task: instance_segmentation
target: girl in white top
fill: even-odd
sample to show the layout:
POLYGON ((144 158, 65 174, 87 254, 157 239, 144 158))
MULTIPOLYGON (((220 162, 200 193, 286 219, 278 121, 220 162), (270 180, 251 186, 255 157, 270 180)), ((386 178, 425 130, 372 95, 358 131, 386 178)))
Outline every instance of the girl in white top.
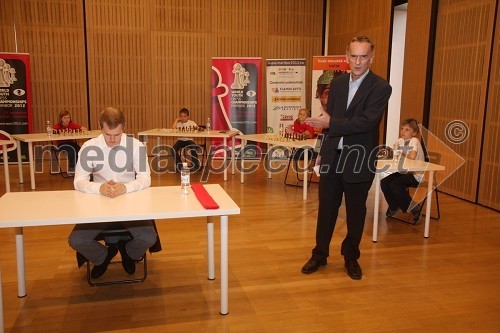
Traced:
MULTIPOLYGON (((389 206, 385 216, 392 217, 400 210, 407 211, 412 213, 412 222, 416 223, 421 219, 420 209, 420 205, 413 203, 408 191, 408 187, 417 185, 422 181, 423 173, 414 172, 402 173, 396 172, 382 179, 381 183, 381 187, 384 194, 385 198, 389 206)), ((405 158, 420 160, 425 161, 425 155, 417 135, 419 134, 419 128, 418 123, 415 119, 411 118, 403 121, 401 126, 400 133, 401 136, 396 143, 405 158)))

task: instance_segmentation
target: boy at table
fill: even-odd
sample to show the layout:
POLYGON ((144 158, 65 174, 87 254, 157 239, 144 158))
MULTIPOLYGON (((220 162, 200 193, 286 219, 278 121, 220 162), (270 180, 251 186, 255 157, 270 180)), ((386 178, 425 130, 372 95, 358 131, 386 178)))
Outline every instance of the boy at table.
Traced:
MULTIPOLYGON (((199 167, 199 163, 197 149, 198 147, 192 138, 182 137, 177 140, 173 147, 175 154, 175 161, 174 161, 177 172, 181 172, 180 171, 182 167, 182 162, 180 154, 181 150, 184 148, 188 149, 191 155, 193 165, 191 171, 194 172, 198 171, 199 167)), ((174 122, 172 126, 173 129, 182 130, 188 132, 191 130, 197 130, 198 126, 195 121, 190 120, 189 109, 183 108, 179 111, 179 115, 174 122)))
MULTIPOLYGON (((411 214, 411 223, 416 224, 421 220, 421 205, 412 201, 412 199, 407 189, 411 186, 417 186, 423 179, 423 172, 405 172, 403 173, 395 172, 382 179, 381 186, 382 191, 389 206, 386 213, 386 217, 394 217, 400 209, 411 214)), ((425 159, 424 151, 418 138, 419 128, 417 120, 410 118, 402 121, 400 132, 400 137, 395 144, 395 149, 401 150, 402 154, 405 158, 424 161, 425 159)))
MULTIPOLYGON (((144 145, 138 140, 124 134, 125 118, 123 113, 109 106, 101 112, 100 119, 101 135, 84 143, 80 151, 74 179, 74 186, 77 191, 92 194, 98 194, 112 198, 132 192, 142 190, 149 187, 151 183, 150 170, 144 145)), ((120 225, 129 231, 134 238, 127 242, 119 241, 116 247, 112 245, 108 246, 102 244, 95 239, 101 232, 113 226, 115 222, 105 223, 81 224, 76 225, 69 237, 69 245, 75 250, 94 264, 91 274, 92 278, 98 278, 104 274, 111 260, 119 251, 121 255, 123 268, 129 274, 133 274, 135 270, 135 263, 143 257, 147 249, 157 244, 158 236, 151 219, 141 221, 128 221, 120 222, 120 225)))

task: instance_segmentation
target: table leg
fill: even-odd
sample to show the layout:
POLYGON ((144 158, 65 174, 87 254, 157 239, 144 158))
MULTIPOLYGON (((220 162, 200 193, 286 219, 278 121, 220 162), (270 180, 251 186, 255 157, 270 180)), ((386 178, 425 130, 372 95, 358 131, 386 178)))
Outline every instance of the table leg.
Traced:
POLYGON ((34 191, 35 187, 35 179, 34 168, 34 164, 33 147, 32 142, 28 142, 29 161, 30 173, 31 187, 34 191))
POLYGON ((220 312, 223 316, 228 314, 228 216, 220 216, 220 238, 220 247, 221 247, 220 251, 221 259, 220 266, 221 272, 220 276, 221 282, 221 288, 220 295, 221 308, 220 312))
POLYGON ((0 270, 0 333, 4 333, 4 326, 3 309, 3 295, 2 284, 1 271, 1 267, 0 270))
POLYGON ((215 269, 214 258, 215 254, 214 249, 214 232, 213 217, 207 217, 207 243, 208 265, 208 279, 210 280, 214 280, 215 278, 215 269))
POLYGON ((434 171, 429 171, 429 175, 427 193, 425 223, 424 233, 424 237, 427 238, 429 237, 429 231, 430 221, 431 209, 432 191, 433 185, 434 171))
POLYGON ((375 191, 374 208, 373 229, 372 241, 377 243, 378 225, 379 211, 380 189, 381 173, 377 172, 375 175, 375 191))
POLYGON ((272 178, 271 167, 271 160, 272 156, 269 155, 269 151, 273 151, 272 150, 273 145, 269 144, 268 154, 266 154, 266 158, 267 157, 264 161, 264 162, 267 166, 267 170, 268 177, 266 178, 270 179, 272 178))
POLYGON ((20 227, 15 228, 16 236, 16 252, 17 268, 18 290, 18 297, 21 298, 27 296, 26 289, 25 265, 24 252, 24 244, 23 229, 24 228, 20 227))
POLYGON ((17 141, 17 148, 16 146, 18 164, 19 176, 19 182, 22 184, 24 182, 23 175, 22 166, 21 147, 21 143, 19 140, 15 140, 17 141))
MULTIPOLYGON (((158 153, 155 157, 157 158, 157 170, 161 170, 161 154, 159 150, 158 153)), ((160 147, 161 143, 161 137, 159 136, 158 135, 156 141, 156 146, 159 147, 160 147)), ((145 136, 145 141, 147 141, 147 136, 145 136)), ((175 158, 174 159, 175 161, 175 158)))
POLYGON ((244 148, 246 144, 246 140, 242 139, 241 138, 240 159, 241 168, 240 173, 240 182, 243 183, 244 183, 244 148))
POLYGON ((4 171, 6 187, 6 192, 10 192, 10 179, 8 165, 8 158, 7 145, 2 145, 3 156, 4 162, 4 171))
POLYGON ((236 174, 235 173, 235 136, 232 136, 231 140, 232 144, 231 149, 231 159, 232 171, 232 175, 236 174))
POLYGON ((304 151, 304 166, 303 185, 303 200, 307 200, 308 181, 308 156, 309 152, 307 148, 305 148, 304 151))
POLYGON ((227 149, 226 151, 227 145, 227 139, 225 136, 223 139, 223 144, 224 150, 223 154, 224 172, 224 181, 227 181, 227 169, 225 163, 226 165, 227 157, 227 149))

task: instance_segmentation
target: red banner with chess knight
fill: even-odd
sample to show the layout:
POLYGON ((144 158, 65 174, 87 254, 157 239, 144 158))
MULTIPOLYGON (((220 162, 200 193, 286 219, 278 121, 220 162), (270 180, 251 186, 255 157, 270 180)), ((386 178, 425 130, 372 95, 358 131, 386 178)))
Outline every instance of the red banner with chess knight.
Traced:
MULTIPOLYGON (((32 100, 30 74, 30 61, 29 54, 21 53, 0 53, 0 138, 7 139, 8 134, 18 134, 31 133, 33 125, 32 122, 32 100)), ((9 161, 13 162, 17 160, 17 156, 16 151, 9 151, 9 161)), ((23 160, 27 160, 27 147, 23 145, 22 152, 23 160)))
POLYGON ((236 129, 245 134, 253 134, 260 133, 261 123, 261 98, 262 62, 262 58, 212 58, 212 117, 213 129, 220 130, 236 129))

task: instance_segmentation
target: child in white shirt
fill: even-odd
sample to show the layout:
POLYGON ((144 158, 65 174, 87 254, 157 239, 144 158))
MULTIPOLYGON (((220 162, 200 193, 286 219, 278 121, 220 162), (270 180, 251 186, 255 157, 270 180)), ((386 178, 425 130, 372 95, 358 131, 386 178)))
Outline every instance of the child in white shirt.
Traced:
MULTIPOLYGON (((416 224, 421 220, 420 205, 413 203, 407 189, 408 187, 417 185, 422 181, 423 173, 412 172, 402 173, 396 172, 382 179, 381 183, 381 187, 384 194, 385 198, 389 205, 386 216, 391 217, 395 216, 398 210, 407 211, 411 213, 412 224, 416 224)), ((419 132, 418 122, 415 119, 411 118, 403 121, 401 127, 400 133, 401 137, 397 140, 396 145, 405 157, 410 159, 425 160, 424 152, 417 136, 419 132)))

